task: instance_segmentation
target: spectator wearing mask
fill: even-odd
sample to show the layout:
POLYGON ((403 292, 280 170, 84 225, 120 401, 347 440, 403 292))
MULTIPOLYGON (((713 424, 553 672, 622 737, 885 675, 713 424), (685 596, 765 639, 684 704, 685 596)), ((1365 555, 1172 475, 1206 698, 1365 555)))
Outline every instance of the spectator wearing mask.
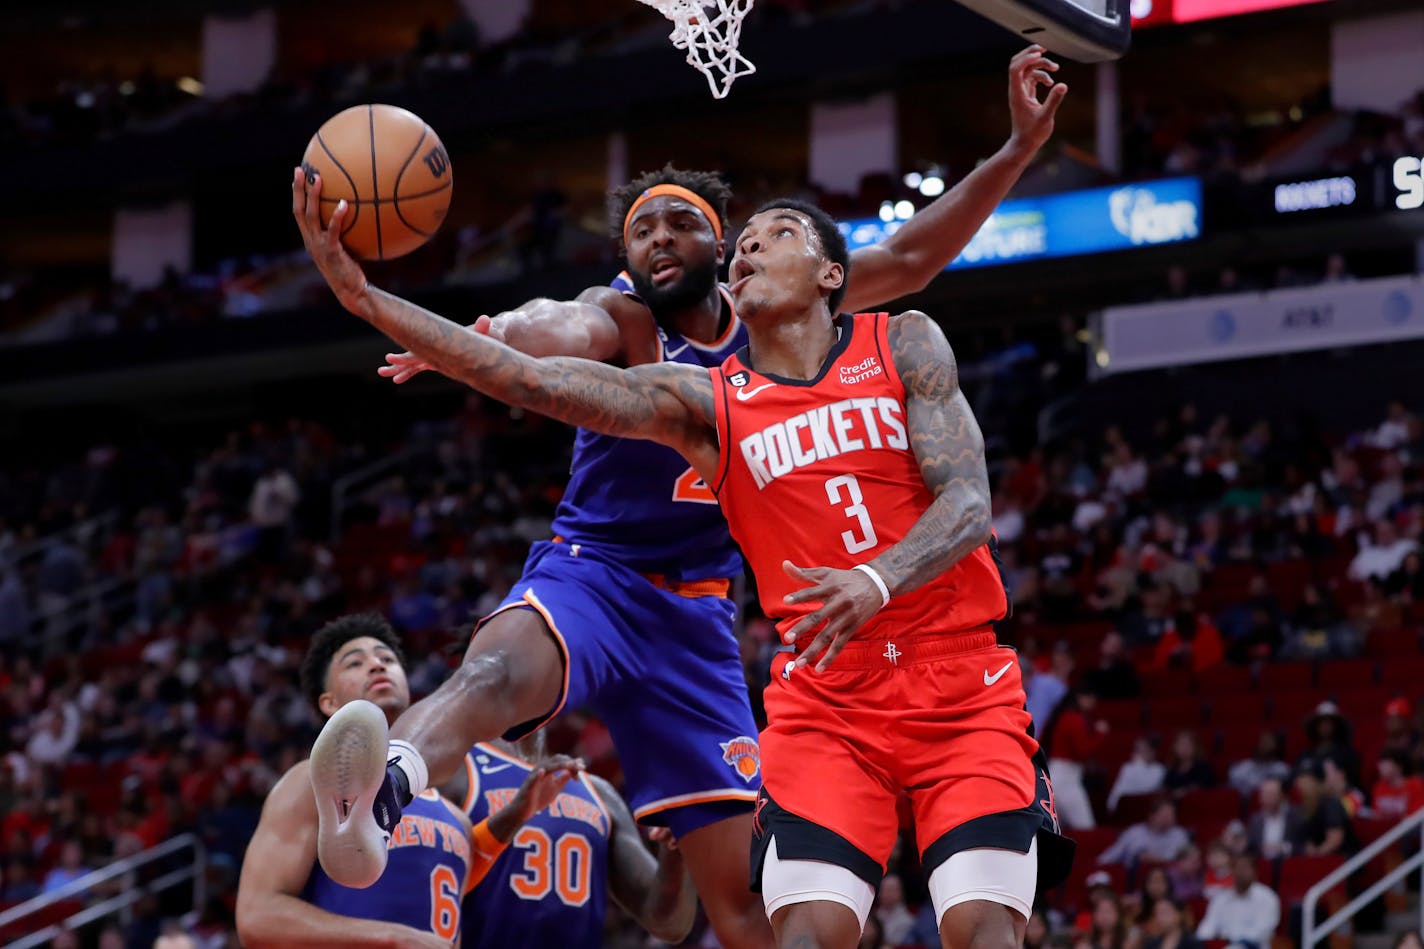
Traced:
POLYGON ((1278 896, 1267 886, 1257 881, 1255 860, 1248 856, 1236 857, 1233 867, 1233 882, 1230 888, 1218 892, 1209 899, 1206 912, 1196 932, 1198 938, 1208 940, 1223 940, 1245 949, 1270 949, 1273 936, 1280 922, 1280 902, 1278 896))

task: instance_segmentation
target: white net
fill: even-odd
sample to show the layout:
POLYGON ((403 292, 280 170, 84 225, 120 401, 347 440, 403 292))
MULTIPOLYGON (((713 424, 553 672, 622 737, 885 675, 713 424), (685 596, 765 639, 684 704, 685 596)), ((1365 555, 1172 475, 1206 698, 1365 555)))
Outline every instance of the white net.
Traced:
POLYGON ((675 47, 687 51, 687 62, 705 75, 714 98, 726 97, 732 84, 738 77, 755 73, 755 67, 739 53, 738 46, 742 21, 752 8, 754 0, 640 0, 656 9, 674 23, 674 29, 669 38, 675 47))

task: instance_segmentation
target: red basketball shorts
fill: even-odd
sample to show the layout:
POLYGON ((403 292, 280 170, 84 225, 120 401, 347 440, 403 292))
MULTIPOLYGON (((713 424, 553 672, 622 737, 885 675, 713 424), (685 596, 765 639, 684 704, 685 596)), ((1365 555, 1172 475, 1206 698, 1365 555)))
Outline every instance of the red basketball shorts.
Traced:
POLYGON ((1024 851, 1045 822, 1036 791, 1039 773, 1016 652, 997 646, 993 632, 981 631, 888 641, 852 641, 824 673, 811 667, 788 672, 792 653, 777 655, 764 699, 769 723, 760 736, 766 800, 758 806, 757 843, 775 833, 781 859, 819 859, 841 864, 876 884, 898 835, 897 798, 906 793, 912 806, 919 850, 926 856, 926 873, 955 852, 980 846, 1024 851))

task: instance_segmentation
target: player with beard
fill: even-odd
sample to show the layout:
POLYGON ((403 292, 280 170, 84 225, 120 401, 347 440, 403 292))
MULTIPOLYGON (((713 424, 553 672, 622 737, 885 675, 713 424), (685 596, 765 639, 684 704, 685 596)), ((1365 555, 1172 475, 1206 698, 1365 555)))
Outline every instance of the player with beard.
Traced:
MULTIPOLYGON (((499 608, 481 621, 460 669, 430 697, 414 706, 393 725, 388 778, 373 802, 360 761, 350 763, 350 781, 317 787, 318 795, 341 800, 356 818, 322 830, 322 866, 336 879, 362 886, 380 876, 385 852, 379 837, 409 795, 451 776, 473 743, 502 735, 514 740, 541 726, 565 706, 589 705, 604 719, 620 752, 630 802, 639 821, 671 828, 721 944, 729 949, 772 942, 761 905, 748 889, 747 846, 760 779, 759 751, 733 629, 735 610, 727 595, 743 566, 711 491, 699 473, 669 447, 579 428, 569 486, 556 515, 553 540, 533 545, 522 577, 499 608)), ((726 185, 714 174, 664 168, 612 193, 609 206, 628 261, 627 282, 591 289, 574 301, 537 300, 511 313, 478 319, 473 329, 533 356, 575 355, 624 366, 672 362, 699 369, 718 365, 747 342, 730 295, 715 277, 726 256, 726 185)), ((847 307, 861 307, 919 290, 962 250, 1049 136, 1066 87, 1054 84, 1043 48, 1030 47, 1009 66, 1013 136, 997 154, 883 243, 852 255, 857 277, 847 294, 847 307)), ((326 728, 313 751, 314 761, 348 747, 353 733, 340 717, 326 728)), ((426 366, 411 354, 399 354, 381 372, 401 383, 426 366)), ((294 175, 294 211, 312 247, 304 212, 311 188, 294 175)))

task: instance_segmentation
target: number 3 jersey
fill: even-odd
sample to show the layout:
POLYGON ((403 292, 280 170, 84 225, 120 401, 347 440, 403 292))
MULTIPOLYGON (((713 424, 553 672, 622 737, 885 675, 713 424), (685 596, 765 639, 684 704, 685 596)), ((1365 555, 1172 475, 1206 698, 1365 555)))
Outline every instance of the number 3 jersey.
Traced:
MULTIPOLYGON (((924 480, 909 437, 905 389, 893 363, 887 336, 888 313, 837 316, 838 339, 815 378, 803 381, 758 372, 748 367, 748 349, 742 348, 712 373, 720 461, 713 486, 734 537, 756 576, 762 610, 783 630, 819 604, 786 605, 783 597, 806 584, 788 577, 781 563, 847 569, 869 561, 901 540, 935 499, 924 480)), ((977 548, 939 576, 915 590, 892 599, 856 636, 867 640, 981 628, 1007 614, 1007 598, 993 553, 988 545, 977 548)))
MULTIPOLYGON (((523 946, 559 946, 568 949, 598 949, 601 945, 606 906, 611 822, 607 810, 585 775, 569 782, 552 804, 522 826, 482 880, 471 891, 464 902, 462 949, 506 949, 523 946)), ((476 825, 511 801, 534 766, 489 744, 476 744, 464 759, 470 788, 463 808, 476 825)))

